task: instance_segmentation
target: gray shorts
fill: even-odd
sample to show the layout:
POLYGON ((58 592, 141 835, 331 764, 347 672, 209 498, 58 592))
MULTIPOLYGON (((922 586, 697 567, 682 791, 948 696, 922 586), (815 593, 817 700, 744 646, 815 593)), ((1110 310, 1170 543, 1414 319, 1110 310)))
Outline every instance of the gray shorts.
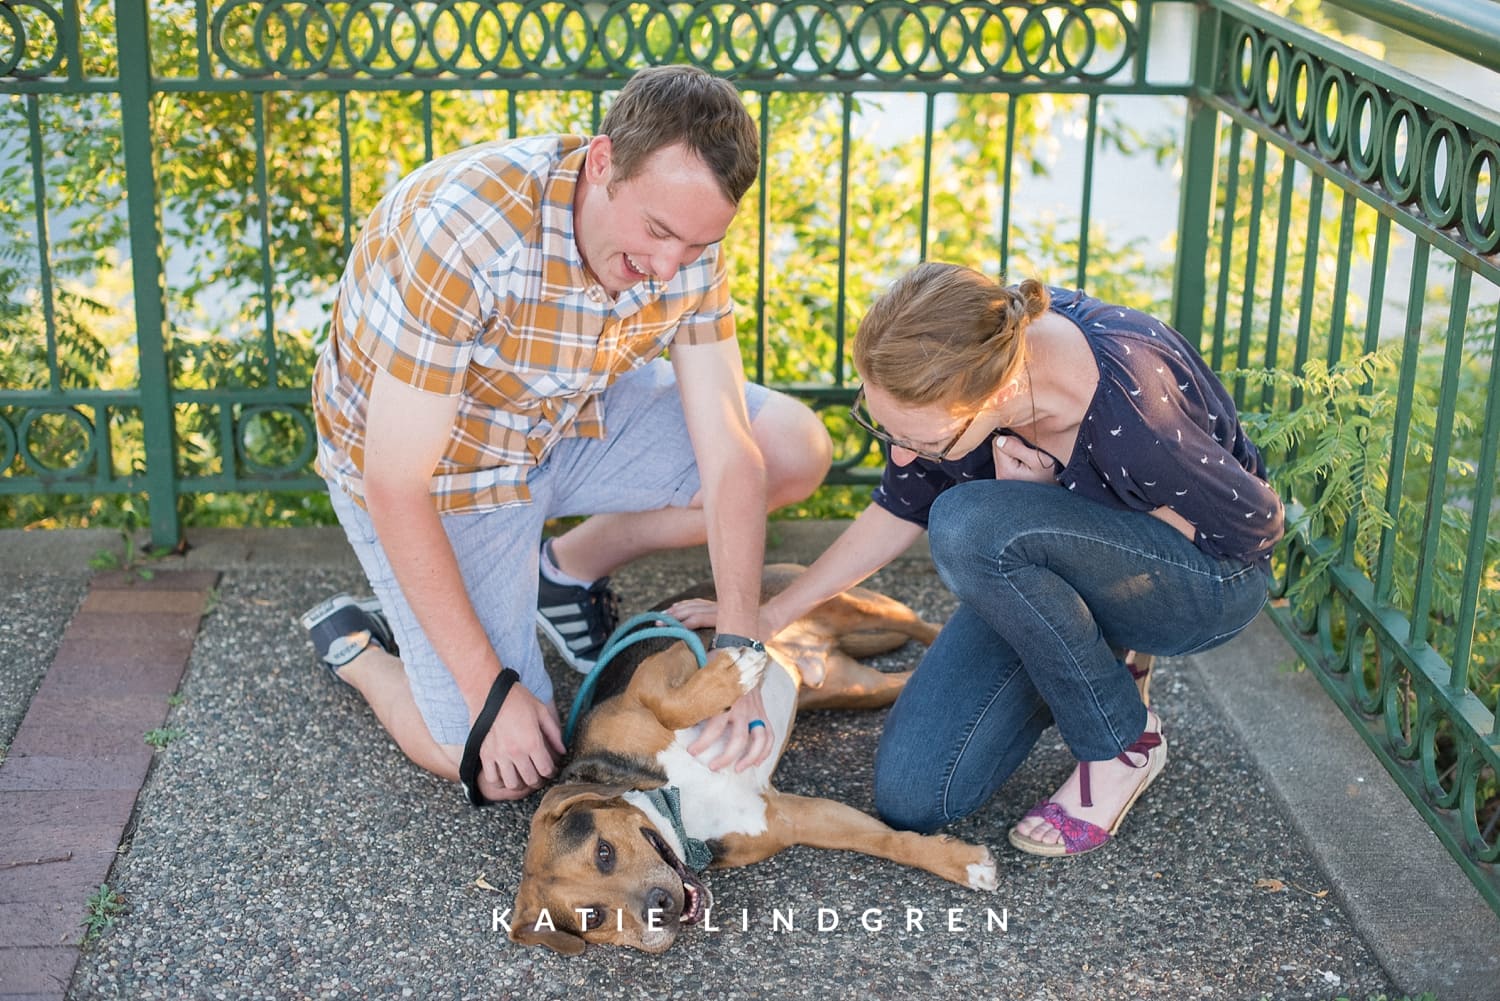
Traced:
MULTIPOLYGON (((471 600, 502 665, 515 669, 528 690, 543 702, 552 700, 552 683, 545 671, 535 628, 539 549, 544 522, 550 518, 686 507, 701 487, 672 368, 660 358, 621 377, 604 392, 604 405, 611 429, 605 439, 565 438, 528 477, 533 500, 478 513, 441 516, 471 600)), ((415 701, 434 739, 441 744, 464 744, 470 727, 467 707, 453 678, 428 641, 401 592, 367 513, 339 488, 329 484, 333 506, 394 631, 415 701)), ((746 402, 752 421, 771 392, 753 383, 746 388, 746 402)))

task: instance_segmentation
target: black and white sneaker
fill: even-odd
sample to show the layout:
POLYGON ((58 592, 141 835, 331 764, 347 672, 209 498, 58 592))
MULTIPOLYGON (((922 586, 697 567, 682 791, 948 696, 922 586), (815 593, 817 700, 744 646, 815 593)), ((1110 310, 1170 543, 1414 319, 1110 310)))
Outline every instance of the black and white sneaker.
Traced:
POLYGON ((609 586, 609 577, 601 578, 588 587, 556 584, 539 572, 537 623, 539 630, 573 669, 581 673, 589 673, 605 643, 618 623, 617 598, 609 586))
POLYGON ((356 599, 342 592, 322 602, 301 616, 300 622, 309 632, 319 659, 332 676, 343 684, 347 684, 337 670, 351 661, 373 642, 394 656, 400 653, 392 631, 376 598, 356 599))

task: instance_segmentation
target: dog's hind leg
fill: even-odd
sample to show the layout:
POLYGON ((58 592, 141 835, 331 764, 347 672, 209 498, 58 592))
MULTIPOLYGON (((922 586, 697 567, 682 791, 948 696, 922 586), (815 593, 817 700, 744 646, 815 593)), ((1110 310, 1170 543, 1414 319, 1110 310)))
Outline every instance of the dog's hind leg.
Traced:
POLYGON ((923 644, 931 644, 940 628, 923 620, 908 606, 892 598, 861 587, 855 587, 826 601, 811 612, 809 617, 816 621, 820 628, 833 635, 840 649, 854 658, 867 658, 897 649, 913 638, 923 644))
POLYGON ((765 859, 792 845, 854 851, 928 871, 950 881, 972 889, 994 890, 997 884, 996 865, 988 849, 946 836, 926 835, 895 830, 855 808, 833 800, 799 796, 770 790, 767 794, 767 830, 757 835, 729 834, 722 839, 720 853, 714 864, 716 868, 737 867, 765 859))
POLYGON ((893 703, 911 675, 911 671, 885 673, 864 665, 838 650, 829 650, 824 661, 822 681, 817 687, 806 685, 798 693, 798 711, 832 709, 873 709, 885 707, 893 703))

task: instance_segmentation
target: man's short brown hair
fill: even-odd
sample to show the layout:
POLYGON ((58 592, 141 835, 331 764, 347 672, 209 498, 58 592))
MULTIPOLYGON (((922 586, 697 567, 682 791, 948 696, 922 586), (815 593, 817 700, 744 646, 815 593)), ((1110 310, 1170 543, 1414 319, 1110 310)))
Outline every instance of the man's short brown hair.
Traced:
POLYGON ((693 151, 713 172, 725 196, 736 205, 755 180, 759 169, 759 145, 756 127, 733 84, 692 66, 671 65, 642 69, 630 79, 610 107, 598 130, 612 142, 613 182, 626 181, 640 171, 648 157, 658 149, 680 143, 693 151))

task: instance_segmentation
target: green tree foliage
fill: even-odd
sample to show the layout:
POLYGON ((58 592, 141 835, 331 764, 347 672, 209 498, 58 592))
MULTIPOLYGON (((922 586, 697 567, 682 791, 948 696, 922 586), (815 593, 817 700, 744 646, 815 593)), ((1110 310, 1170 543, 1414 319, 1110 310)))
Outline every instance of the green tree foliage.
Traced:
MULTIPOLYGON (((180 508, 186 525, 330 522, 326 500, 307 492, 205 492, 191 481, 286 467, 307 449, 309 425, 278 409, 245 417, 244 406, 190 398, 210 391, 294 389, 307 386, 345 255, 365 216, 394 181, 424 161, 469 144, 515 134, 593 131, 610 96, 569 90, 212 91, 165 88, 153 102, 151 121, 165 280, 166 349, 177 406, 178 473, 187 481, 180 508)), ((768 122, 765 248, 759 230, 759 189, 753 189, 727 241, 747 366, 774 385, 829 386, 852 381, 848 346, 864 308, 886 283, 921 257, 922 146, 921 96, 864 95, 848 98, 852 129, 846 143, 839 95, 748 93, 747 107, 768 122), (759 309, 761 253, 765 252, 764 307, 759 309), (847 162, 847 196, 839 199, 847 162)), ((126 390, 137 385, 119 101, 104 95, 10 99, 0 107, 0 181, 0 224, 12 235, 0 257, 4 333, 16 349, 0 359, 0 384, 13 389, 64 385, 126 390), (37 205, 28 183, 36 164, 44 188, 53 294, 41 280, 37 205), (34 116, 42 148, 28 148, 34 116)), ((1081 130, 1084 97, 963 95, 939 98, 931 159, 928 254, 998 271, 1002 196, 1019 179, 1047 175, 1056 165, 1055 135, 1081 130), (1012 169, 1004 174, 1007 115, 1015 101, 1012 169)), ((1066 284, 1078 255, 1077 216, 1030 214, 1017 205, 1007 239, 1010 268, 1066 284)), ((25 525, 139 524, 145 512, 139 496, 0 495, 0 522, 25 525)), ((1141 242, 1111 246, 1112 235, 1096 224, 1090 236, 1094 290, 1149 308, 1165 297, 1165 275, 1147 273, 1141 242)), ((153 63, 163 80, 197 79, 195 4, 178 0, 152 4, 153 63)), ((141 418, 131 407, 80 409, 86 420, 107 423, 111 472, 119 477, 144 471, 141 418)), ((1161 160, 1178 147, 1171 132, 1141 136, 1123 105, 1103 101, 1098 146, 1161 160)), ((103 76, 116 72, 111 3, 84 3, 86 65, 103 76)), ((61 465, 81 454, 79 425, 48 417, 34 450, 61 465)), ((825 413, 847 465, 877 460, 832 406, 825 413)), ((859 488, 831 488, 801 513, 846 514, 864 500, 859 488)), ((565 21, 559 35, 569 52, 587 47, 578 22, 565 21)), ((670 43, 664 18, 650 25, 653 47, 670 43)), ((478 22, 478 35, 500 31, 494 19, 478 22)), ((23 454, 11 472, 32 473, 23 454)))

